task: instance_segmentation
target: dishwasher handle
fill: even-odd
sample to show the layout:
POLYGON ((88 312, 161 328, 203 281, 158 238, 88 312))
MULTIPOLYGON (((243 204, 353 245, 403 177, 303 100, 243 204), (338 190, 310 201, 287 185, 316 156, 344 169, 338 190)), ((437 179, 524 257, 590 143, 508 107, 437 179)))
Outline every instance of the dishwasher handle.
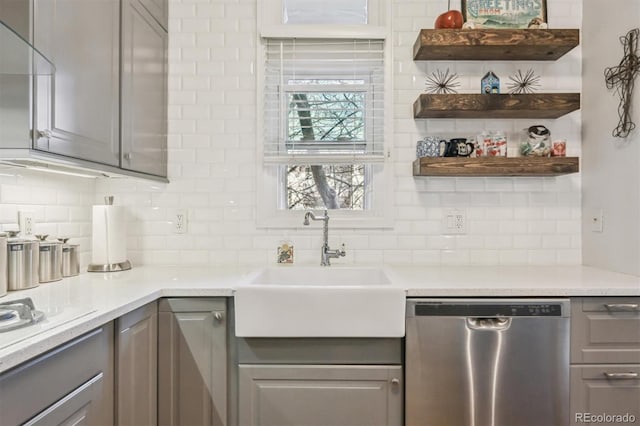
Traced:
POLYGON ((466 323, 467 327, 472 330, 477 330, 498 331, 507 330, 510 326, 513 318, 497 317, 492 317, 488 318, 480 317, 466 317, 466 323))

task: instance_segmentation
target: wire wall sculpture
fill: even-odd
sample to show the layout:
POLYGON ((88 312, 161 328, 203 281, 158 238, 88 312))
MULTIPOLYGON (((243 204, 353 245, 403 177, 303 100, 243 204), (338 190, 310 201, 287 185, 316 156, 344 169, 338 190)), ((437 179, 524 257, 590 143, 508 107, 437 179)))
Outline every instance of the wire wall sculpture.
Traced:
POLYGON ((609 67, 605 69, 605 78, 607 89, 615 89, 620 98, 620 102, 618 108, 619 122, 617 127, 613 130, 612 135, 619 138, 625 138, 635 129, 636 125, 632 120, 630 111, 635 80, 640 72, 640 59, 638 55, 638 46, 640 29, 636 28, 628 32, 625 36, 619 38, 624 48, 624 55, 621 61, 617 66, 609 67))
POLYGON ((444 73, 439 68, 429 76, 426 77, 425 85, 427 92, 437 94, 448 94, 457 93, 456 88, 460 86, 457 73, 450 73, 448 67, 444 73))
POLYGON ((535 75, 534 70, 530 69, 524 73, 520 69, 512 76, 508 76, 511 81, 507 86, 510 93, 515 94, 527 94, 534 93, 540 86, 540 76, 535 75))

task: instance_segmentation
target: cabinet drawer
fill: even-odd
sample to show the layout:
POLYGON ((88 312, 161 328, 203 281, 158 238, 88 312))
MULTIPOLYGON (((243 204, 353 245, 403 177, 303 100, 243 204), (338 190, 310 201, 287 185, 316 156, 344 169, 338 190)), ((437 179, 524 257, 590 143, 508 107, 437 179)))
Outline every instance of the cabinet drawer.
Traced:
POLYGON ((107 324, 14 368, 0 376, 0 411, 2 420, 0 422, 3 426, 21 424, 60 400, 101 373, 101 387, 105 392, 97 407, 92 407, 96 419, 100 419, 102 425, 113 423, 113 403, 112 394, 113 372, 113 325, 107 324))
POLYGON ((328 365, 248 365, 240 364, 239 369, 239 424, 246 426, 269 425, 319 425, 330 426, 363 425, 397 426, 402 424, 402 386, 403 372, 401 366, 328 365))
POLYGON ((604 364, 602 365, 584 365, 571 367, 571 425, 579 425, 587 423, 596 423, 596 421, 589 421, 585 416, 591 415, 598 416, 602 415, 611 417, 602 421, 597 420, 597 424, 610 425, 625 423, 624 418, 617 418, 613 416, 625 416, 640 419, 640 364, 614 365, 604 364))
POLYGON ((640 363, 640 298, 636 297, 620 298, 576 298, 572 300, 571 363, 640 363))

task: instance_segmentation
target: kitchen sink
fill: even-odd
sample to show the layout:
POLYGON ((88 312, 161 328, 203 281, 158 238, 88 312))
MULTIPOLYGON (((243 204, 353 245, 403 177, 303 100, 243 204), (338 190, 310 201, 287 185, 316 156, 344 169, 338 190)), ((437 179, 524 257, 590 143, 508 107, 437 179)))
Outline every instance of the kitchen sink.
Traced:
POLYGON ((265 268, 247 279, 245 283, 235 288, 235 317, 236 335, 241 337, 404 337, 405 293, 404 288, 393 285, 383 268, 347 267, 302 267, 265 268))

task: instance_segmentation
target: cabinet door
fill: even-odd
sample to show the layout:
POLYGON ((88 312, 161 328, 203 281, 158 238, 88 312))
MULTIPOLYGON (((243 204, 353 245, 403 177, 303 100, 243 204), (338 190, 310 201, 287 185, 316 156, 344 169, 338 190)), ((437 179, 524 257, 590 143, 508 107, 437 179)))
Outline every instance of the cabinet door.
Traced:
POLYGON ((159 317, 159 345, 162 349, 159 354, 159 424, 180 426, 187 425, 204 425, 225 426, 227 422, 227 392, 226 341, 225 310, 181 312, 165 312, 161 310, 159 317))
POLYGON ((117 320, 116 325, 117 332, 116 337, 116 424, 123 426, 150 425, 157 425, 157 303, 153 302, 125 315, 117 320))
POLYGON ((579 425, 587 423, 595 423, 605 425, 610 425, 628 423, 635 423, 635 421, 625 421, 621 418, 612 417, 603 421, 584 418, 588 415, 632 416, 640 420, 640 365, 631 365, 613 364, 606 365, 571 366, 571 425, 579 425))
POLYGON ((571 329, 571 362, 592 364, 601 363, 640 363, 640 297, 584 297, 586 298, 572 298, 571 329))
POLYGON ((167 42, 168 34, 147 11, 138 0, 123 0, 122 26, 122 157, 121 166, 125 169, 161 176, 167 176, 167 42))
POLYGON ((104 374, 100 373, 86 383, 81 386, 34 418, 24 424, 24 426, 87 426, 103 424, 95 415, 94 409, 96 404, 99 403, 103 391, 104 381, 104 374))
POLYGON ((168 0, 140 0, 140 1, 153 17, 166 30, 168 30, 168 0))
POLYGON ((35 76, 35 124, 34 145, 36 149, 99 163, 119 166, 119 73, 120 9, 118 0, 34 0, 34 45, 55 64, 55 76, 35 76))
POLYGON ((332 426, 381 425, 398 426, 402 424, 402 368, 398 366, 390 366, 282 365, 239 365, 239 423, 244 426, 332 426))

